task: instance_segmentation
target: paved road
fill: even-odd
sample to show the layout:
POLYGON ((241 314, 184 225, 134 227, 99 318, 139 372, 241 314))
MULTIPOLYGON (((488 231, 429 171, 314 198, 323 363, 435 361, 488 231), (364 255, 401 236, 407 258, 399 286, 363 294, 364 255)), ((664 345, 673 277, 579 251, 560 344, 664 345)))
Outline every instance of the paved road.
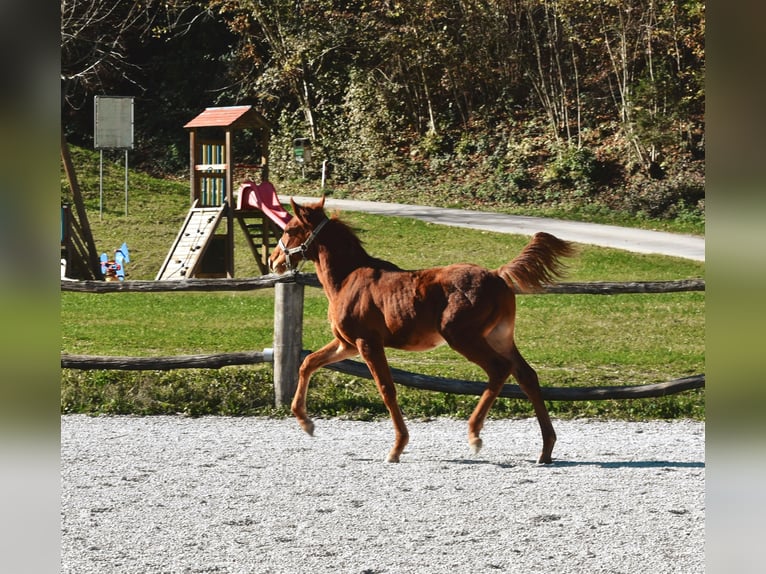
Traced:
MULTIPOLYGON (((415 206, 391 203, 327 198, 325 205, 328 210, 355 211, 385 215, 414 218, 433 223, 505 233, 532 235, 539 231, 545 231, 563 239, 582 243, 615 248, 633 252, 661 254, 699 261, 705 261, 705 241, 704 237, 573 221, 568 221, 545 218, 423 206, 415 206)), ((294 196, 298 203, 317 201, 316 198, 294 196)), ((290 196, 283 196, 279 199, 284 203, 289 203, 290 196)))

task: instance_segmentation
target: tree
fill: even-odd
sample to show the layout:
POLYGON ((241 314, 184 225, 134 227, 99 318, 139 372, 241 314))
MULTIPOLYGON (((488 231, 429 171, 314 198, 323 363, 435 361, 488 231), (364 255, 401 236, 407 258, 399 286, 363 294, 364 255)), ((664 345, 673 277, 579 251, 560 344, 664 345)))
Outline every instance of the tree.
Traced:
MULTIPOLYGON (((704 3, 699 0, 500 0, 310 0, 144 0, 135 4, 102 0, 65 0, 62 4, 62 88, 67 106, 79 107, 98 91, 134 89, 145 93, 147 137, 169 142, 186 116, 206 105, 256 104, 275 126, 274 149, 287 149, 293 136, 311 136, 316 156, 326 155, 347 178, 374 177, 396 170, 449 169, 456 155, 485 163, 492 174, 523 168, 527 187, 554 154, 558 159, 597 146, 630 174, 636 166, 644 169, 684 149, 698 159, 704 155, 704 3)), ((279 161, 288 167, 287 153, 272 155, 274 174, 280 173, 279 161)))
POLYGON ((134 152, 135 166, 146 162, 152 170, 171 172, 188 167, 186 135, 180 127, 204 107, 213 104, 224 85, 221 62, 231 40, 220 34, 221 25, 202 2, 191 0, 145 0, 141 2, 115 2, 104 0, 61 0, 61 88, 64 131, 73 142, 83 145, 91 140, 93 95, 108 94, 130 95, 137 98, 135 125, 136 138, 140 143, 134 152))
POLYGON ((118 78, 130 80, 131 72, 135 69, 127 49, 130 36, 149 33, 156 19, 153 1, 143 2, 115 2, 107 0, 61 0, 61 67, 62 95, 66 104, 76 108, 80 107, 84 98, 118 78))

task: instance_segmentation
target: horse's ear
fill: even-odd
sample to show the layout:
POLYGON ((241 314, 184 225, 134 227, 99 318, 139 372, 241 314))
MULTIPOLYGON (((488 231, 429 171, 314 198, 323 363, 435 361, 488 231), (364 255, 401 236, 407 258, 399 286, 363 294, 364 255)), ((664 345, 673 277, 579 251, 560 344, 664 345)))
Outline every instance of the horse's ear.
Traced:
POLYGON ((293 198, 290 198, 290 202, 293 212, 300 222, 304 223, 308 223, 306 217, 305 212, 305 208, 295 202, 293 198))
POLYGON ((310 204, 307 206, 303 206, 296 203, 292 197, 290 201, 292 209, 299 221, 305 224, 310 224, 309 218, 313 212, 319 212, 323 210, 325 199, 324 194, 316 204, 310 204))

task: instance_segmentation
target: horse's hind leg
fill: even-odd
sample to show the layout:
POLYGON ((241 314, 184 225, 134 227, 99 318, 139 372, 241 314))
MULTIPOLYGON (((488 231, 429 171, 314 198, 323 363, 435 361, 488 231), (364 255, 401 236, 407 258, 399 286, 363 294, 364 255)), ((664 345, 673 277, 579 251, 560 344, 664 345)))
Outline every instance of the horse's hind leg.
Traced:
POLYGON ((298 384, 291 405, 291 410, 305 432, 313 436, 314 422, 307 416, 306 407, 306 396, 311 375, 322 366, 345 359, 356 354, 356 350, 352 347, 345 347, 340 340, 335 339, 322 348, 306 357, 300 366, 298 384))
POLYGON ((366 340, 361 339, 356 342, 359 353, 365 361, 376 383, 381 396, 390 414, 395 430, 395 442, 387 457, 387 462, 399 462, 402 453, 409 440, 409 434, 397 400, 397 394, 383 346, 379 344, 374 344, 366 340))
POLYGON ((488 383, 468 421, 468 442, 474 453, 478 453, 483 445, 480 435, 485 419, 511 372, 511 364, 510 360, 497 352, 486 340, 478 338, 472 339, 449 337, 447 340, 451 347, 469 360, 482 368, 488 374, 488 383))
POLYGON ((494 403, 508 376, 507 371, 504 376, 500 375, 494 376, 490 375, 487 386, 480 398, 478 403, 469 419, 468 426, 468 438, 469 444, 474 453, 478 453, 484 444, 480 437, 480 433, 483 427, 486 416, 494 403))
POLYGON ((464 342, 458 345, 452 345, 454 349, 484 369, 489 376, 487 387, 481 396, 469 420, 468 427, 468 440, 471 447, 477 454, 483 445, 480 435, 487 415, 509 375, 512 374, 532 404, 542 433, 543 448, 538 460, 539 463, 552 463, 551 454, 557 438, 541 393, 537 374, 521 355, 515 345, 505 354, 499 354, 485 341, 477 338, 468 345, 464 342))
POLYGON ((556 435, 543 399, 536 371, 527 363, 514 345, 513 352, 513 362, 512 373, 517 382, 532 404, 542 433, 543 447, 537 463, 549 464, 552 462, 552 451, 556 441, 556 435))
POLYGON ((510 373, 510 368, 506 359, 496 356, 490 361, 486 360, 486 355, 480 360, 473 360, 488 373, 488 383, 468 421, 468 442, 474 453, 478 453, 484 444, 479 434, 483 428, 485 419, 501 390, 510 373))

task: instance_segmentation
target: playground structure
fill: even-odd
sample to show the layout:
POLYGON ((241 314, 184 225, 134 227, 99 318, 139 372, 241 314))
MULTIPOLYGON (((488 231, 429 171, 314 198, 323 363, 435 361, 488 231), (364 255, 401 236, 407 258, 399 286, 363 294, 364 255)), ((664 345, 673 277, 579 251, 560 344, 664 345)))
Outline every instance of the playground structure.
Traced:
POLYGON ((235 219, 243 232, 261 274, 268 274, 268 258, 290 216, 280 205, 273 185, 269 182, 268 163, 268 150, 271 126, 251 105, 207 108, 183 127, 189 130, 190 142, 190 195, 191 207, 178 235, 157 275, 156 280, 195 278, 234 278, 234 225, 235 219), (245 129, 254 130, 259 145, 260 165, 234 164, 234 132, 245 129), (260 184, 253 181, 253 173, 259 174, 260 184), (235 193, 235 179, 243 182, 235 193))
POLYGON ((60 214, 61 270, 62 279, 72 279, 95 280, 103 278, 100 264, 87 215, 81 191, 74 168, 66 139, 62 132, 61 139, 61 157, 71 193, 72 203, 62 203, 60 214))

